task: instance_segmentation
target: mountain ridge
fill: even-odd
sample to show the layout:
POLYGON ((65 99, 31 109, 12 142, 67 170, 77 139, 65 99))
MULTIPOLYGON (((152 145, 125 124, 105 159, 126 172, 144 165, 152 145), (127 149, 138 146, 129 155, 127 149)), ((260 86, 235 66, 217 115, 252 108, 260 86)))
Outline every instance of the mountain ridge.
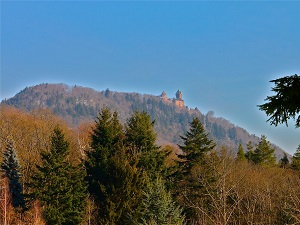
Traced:
MULTIPOLYGON (((125 125, 126 121, 135 110, 148 112, 155 123, 155 129, 157 133, 159 144, 172 144, 176 145, 182 143, 180 138, 189 128, 189 124, 194 116, 199 117, 210 136, 217 144, 217 146, 227 146, 237 152, 237 146, 241 143, 246 150, 246 144, 249 140, 254 144, 258 144, 260 138, 253 134, 249 134, 245 129, 240 127, 221 117, 215 117, 213 112, 209 111, 207 114, 203 114, 197 107, 193 109, 186 106, 176 104, 174 99, 169 98, 167 102, 163 95, 153 96, 155 95, 112 91, 108 89, 101 91, 97 91, 91 88, 75 85, 71 86, 63 83, 55 84, 43 83, 37 85, 25 88, 11 98, 1 101, 1 105, 8 105, 28 111, 40 108, 47 108, 52 110, 54 114, 60 116, 71 126, 76 126, 85 121, 91 121, 95 119, 101 108, 106 107, 113 111, 117 111, 121 122, 125 125)), ((282 157, 284 151, 276 145, 272 144, 276 150, 277 159, 282 157)), ((183 101, 181 94, 181 100, 183 101)))

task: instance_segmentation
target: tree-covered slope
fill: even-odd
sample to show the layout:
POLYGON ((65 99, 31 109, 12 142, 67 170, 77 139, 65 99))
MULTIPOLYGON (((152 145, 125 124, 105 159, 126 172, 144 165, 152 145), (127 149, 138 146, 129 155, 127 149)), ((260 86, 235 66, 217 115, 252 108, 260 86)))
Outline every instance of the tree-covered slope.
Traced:
MULTIPOLYGON (((159 96, 143 94, 118 92, 107 90, 98 92, 90 88, 76 86, 69 86, 65 84, 41 84, 31 87, 27 87, 11 98, 3 101, 1 103, 30 111, 39 108, 46 108, 50 109, 57 115, 62 117, 70 125, 75 126, 81 123, 95 120, 101 108, 107 107, 111 110, 119 112, 120 121, 124 124, 134 111, 146 111, 155 122, 155 127, 158 137, 159 144, 180 144, 182 135, 189 129, 189 123, 194 117, 198 117, 207 131, 217 144, 218 146, 225 145, 237 150, 237 147, 240 142, 246 150, 246 142, 251 141, 255 144, 259 143, 259 138, 254 135, 250 135, 246 130, 235 125, 223 118, 216 118, 211 111, 204 115, 197 109, 176 106, 171 100, 167 101, 159 96)), ((281 149, 277 148, 276 152, 279 158, 283 155, 281 149)))

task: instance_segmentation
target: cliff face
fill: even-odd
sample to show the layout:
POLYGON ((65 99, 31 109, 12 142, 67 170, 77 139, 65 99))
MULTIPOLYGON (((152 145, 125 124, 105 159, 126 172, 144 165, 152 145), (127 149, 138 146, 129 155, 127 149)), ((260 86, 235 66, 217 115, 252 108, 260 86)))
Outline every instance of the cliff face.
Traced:
MULTIPOLYGON (((181 144, 181 137, 189 128, 189 123, 195 117, 199 117, 213 140, 220 146, 224 145, 229 147, 236 151, 240 142, 246 150, 246 142, 251 141, 255 144, 259 143, 259 138, 254 135, 250 135, 246 130, 235 125, 223 118, 216 118, 211 111, 205 115, 197 109, 179 106, 172 101, 167 101, 160 96, 147 95, 143 95, 136 93, 126 93, 107 90, 98 92, 90 88, 75 86, 71 87, 65 84, 42 84, 25 88, 13 97, 1 102, 1 105, 9 105, 29 111, 40 108, 46 108, 50 109, 57 115, 66 120, 69 125, 74 126, 86 121, 94 121, 101 108, 107 107, 113 111, 118 111, 121 122, 125 123, 134 110, 147 111, 155 122, 155 127, 158 137, 158 144, 181 144)), ((279 158, 283 155, 282 150, 276 147, 276 152, 279 158)))

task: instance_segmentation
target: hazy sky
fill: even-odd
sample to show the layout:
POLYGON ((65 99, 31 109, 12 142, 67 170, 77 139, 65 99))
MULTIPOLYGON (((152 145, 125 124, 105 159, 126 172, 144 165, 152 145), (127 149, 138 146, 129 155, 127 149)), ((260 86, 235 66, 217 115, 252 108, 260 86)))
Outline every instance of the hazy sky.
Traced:
POLYGON ((191 108, 198 107, 201 112, 206 113, 211 110, 218 116, 222 117, 258 136, 265 134, 268 139, 292 154, 300 143, 300 128, 295 130, 293 121, 287 129, 284 125, 278 127, 270 126, 264 113, 258 110, 257 105, 263 103, 266 96, 271 94, 269 80, 293 74, 300 74, 300 1, 283 2, 255 1, 225 1, 211 2, 205 1, 177 2, 99 1, 82 2, 60 1, 1 1, 1 99, 12 97, 27 86, 43 83, 65 83, 72 85, 88 86, 98 90, 110 89, 115 91, 136 92, 158 95, 164 90, 171 98, 179 88, 182 92, 185 104, 191 108))

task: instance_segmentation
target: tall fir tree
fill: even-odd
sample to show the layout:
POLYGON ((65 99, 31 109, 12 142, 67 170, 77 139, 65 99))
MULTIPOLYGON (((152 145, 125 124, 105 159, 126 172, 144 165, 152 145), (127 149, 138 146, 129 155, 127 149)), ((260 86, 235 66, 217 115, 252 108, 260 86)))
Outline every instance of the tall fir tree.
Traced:
POLYGON ((135 111, 133 115, 128 119, 125 131, 126 144, 130 147, 134 149, 139 153, 141 152, 145 153, 154 151, 160 148, 155 144, 156 138, 156 134, 154 131, 154 121, 151 121, 150 115, 145 112, 141 112, 135 111))
POLYGON ((254 158, 253 160, 254 154, 254 147, 251 141, 250 141, 246 144, 247 148, 247 152, 245 154, 246 159, 250 162, 253 162, 254 158))
POLYGON ((86 184, 84 181, 85 170, 80 166, 72 166, 66 159, 69 152, 69 142, 66 141, 64 135, 59 127, 56 127, 51 137, 51 144, 50 151, 45 151, 41 152, 41 157, 42 161, 41 165, 37 165, 37 170, 35 175, 33 175, 30 185, 33 189, 33 196, 39 200, 40 200, 43 207, 43 216, 47 224, 48 225, 76 225, 81 223, 85 212, 86 196, 86 184))
POLYGON ((239 143, 237 155, 237 159, 240 161, 245 161, 246 159, 244 150, 242 145, 240 144, 239 143))
POLYGON ((183 145, 178 145, 183 152, 183 154, 179 155, 178 168, 173 177, 176 185, 172 187, 177 200, 184 208, 184 212, 186 216, 187 221, 191 222, 198 219, 199 214, 194 206, 201 202, 205 201, 203 199, 204 191, 203 187, 202 182, 199 182, 199 176, 206 180, 209 180, 209 182, 213 182, 214 178, 210 174, 210 170, 207 166, 207 161, 210 156, 207 155, 210 151, 212 154, 215 147, 215 143, 210 139, 209 139, 208 135, 199 119, 196 116, 190 124, 190 130, 186 132, 185 136, 181 136, 183 141, 183 145))
POLYGON ((4 152, 3 157, 3 161, 1 165, 2 172, 4 173, 4 176, 8 178, 9 188, 12 200, 12 204, 15 209, 23 211, 26 209, 25 203, 25 199, 23 193, 23 188, 21 182, 20 184, 21 174, 21 167, 20 167, 15 148, 12 140, 7 140, 6 143, 6 149, 4 152))
POLYGON ((274 151, 275 153, 275 148, 272 147, 269 141, 267 141, 267 139, 265 135, 262 135, 259 143, 256 147, 253 154, 253 161, 255 164, 273 166, 271 165, 275 165, 276 161, 276 157, 274 151))
POLYGON ((185 136, 180 136, 183 141, 183 145, 179 145, 179 147, 183 152, 185 154, 181 154, 177 157, 182 160, 179 162, 179 166, 180 172, 184 175, 189 174, 191 170, 194 166, 199 164, 203 160, 204 160, 206 154, 214 149, 215 145, 215 144, 212 140, 208 138, 208 134, 205 130, 201 122, 198 117, 197 118, 196 116, 190 124, 190 130, 186 132, 185 136))
POLYGON ((132 152, 134 152, 138 155, 139 159, 137 166, 147 172, 149 176, 153 179, 160 175, 166 176, 167 172, 165 163, 168 153, 160 150, 160 147, 155 144, 156 140, 156 134, 154 130, 154 121, 151 121, 150 115, 145 112, 141 112, 135 111, 133 115, 129 119, 126 126, 125 133, 125 140, 126 148, 132 152))
POLYGON ((116 112, 112 114, 108 108, 103 108, 99 114, 95 122, 95 126, 92 132, 91 137, 90 149, 86 153, 87 157, 85 161, 85 165, 87 173, 86 179, 88 182, 88 187, 89 193, 95 198, 97 205, 104 201, 105 196, 103 188, 107 186, 111 176, 110 165, 112 156, 116 154, 116 152, 120 151, 122 147, 122 135, 123 137, 122 126, 118 120, 118 116, 116 112))
POLYGON ((141 201, 140 207, 136 210, 135 214, 137 214, 138 220, 131 223, 138 225, 146 225, 150 224, 157 225, 181 225, 185 224, 184 222, 184 218, 182 210, 174 201, 170 192, 167 191, 164 183, 163 179, 158 177, 153 181, 148 180, 145 190, 143 192, 143 197, 141 201))
POLYGON ((116 112, 112 114, 107 108, 101 109, 101 111, 95 123, 96 123, 91 136, 91 149, 87 151, 87 156, 85 163, 87 174, 86 179, 89 185, 89 192, 95 201, 98 213, 97 224, 104 224, 119 225, 130 224, 128 216, 136 208, 140 201, 141 194, 142 194, 141 190, 143 186, 143 174, 136 166, 137 163, 134 163, 136 156, 128 156, 123 145, 124 140, 123 138, 124 134, 116 112))
POLYGON ((299 171, 300 171, 300 145, 298 145, 297 149, 292 158, 291 168, 294 170, 299 171))
POLYGON ((122 126, 119 121, 117 112, 111 113, 109 109, 107 108, 103 108, 99 114, 96 121, 95 122, 95 127, 93 130, 91 137, 91 148, 95 150, 99 148, 106 148, 110 150, 109 155, 107 156, 113 155, 116 150, 121 147, 123 135, 123 130, 122 126))
POLYGON ((288 168, 290 165, 288 157, 286 153, 284 151, 284 155, 280 160, 280 167, 283 168, 288 168))

